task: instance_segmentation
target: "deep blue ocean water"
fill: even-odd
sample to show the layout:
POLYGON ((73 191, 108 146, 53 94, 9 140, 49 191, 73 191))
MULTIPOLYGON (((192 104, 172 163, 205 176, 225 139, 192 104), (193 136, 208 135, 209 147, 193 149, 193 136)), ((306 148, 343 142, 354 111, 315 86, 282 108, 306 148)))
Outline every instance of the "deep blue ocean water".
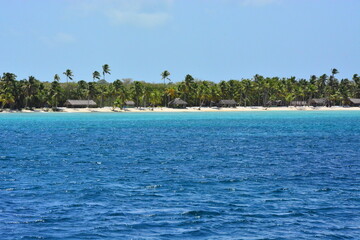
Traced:
POLYGON ((246 239, 360 239, 360 112, 298 112, 176 113, 107 113, 76 114, 58 113, 0 114, 0 239, 246 239))

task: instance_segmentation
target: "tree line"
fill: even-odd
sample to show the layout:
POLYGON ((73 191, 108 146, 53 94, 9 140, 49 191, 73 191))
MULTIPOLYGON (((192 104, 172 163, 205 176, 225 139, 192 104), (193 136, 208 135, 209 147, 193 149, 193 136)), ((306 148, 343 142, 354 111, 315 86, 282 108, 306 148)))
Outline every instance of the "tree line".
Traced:
POLYGON ((351 79, 346 78, 340 80, 336 78, 337 69, 332 69, 329 75, 324 74, 320 76, 311 75, 309 79, 297 79, 293 77, 287 78, 255 76, 251 79, 232 80, 216 83, 211 81, 196 79, 189 74, 185 76, 184 81, 173 83, 170 78, 170 72, 166 70, 160 74, 164 83, 151 83, 129 79, 118 79, 112 82, 106 82, 106 76, 111 73, 110 66, 106 64, 102 66, 102 72, 93 71, 91 81, 82 80, 75 82, 72 70, 68 69, 62 73, 67 81, 61 84, 61 76, 55 73, 53 81, 41 81, 30 75, 27 79, 17 80, 17 76, 13 73, 5 72, 0 79, 0 109, 6 108, 17 109, 27 108, 28 109, 49 107, 56 108, 64 105, 66 99, 85 100, 94 100, 99 107, 109 106, 122 108, 128 100, 134 101, 137 107, 158 106, 167 106, 169 102, 175 98, 180 98, 184 100, 191 106, 208 106, 222 99, 234 99, 240 106, 266 106, 272 101, 280 101, 288 106, 292 101, 307 101, 313 98, 327 98, 334 105, 345 105, 349 97, 360 98, 360 77, 355 73, 351 79))

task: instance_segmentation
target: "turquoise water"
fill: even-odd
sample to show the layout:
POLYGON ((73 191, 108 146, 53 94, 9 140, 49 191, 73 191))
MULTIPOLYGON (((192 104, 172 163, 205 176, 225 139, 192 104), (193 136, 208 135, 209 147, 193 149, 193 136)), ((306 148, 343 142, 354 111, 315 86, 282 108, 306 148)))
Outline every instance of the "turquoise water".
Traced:
POLYGON ((59 113, 0 114, 0 235, 2 240, 15 239, 360 239, 360 112, 300 112, 175 113, 108 113, 75 114, 59 113))

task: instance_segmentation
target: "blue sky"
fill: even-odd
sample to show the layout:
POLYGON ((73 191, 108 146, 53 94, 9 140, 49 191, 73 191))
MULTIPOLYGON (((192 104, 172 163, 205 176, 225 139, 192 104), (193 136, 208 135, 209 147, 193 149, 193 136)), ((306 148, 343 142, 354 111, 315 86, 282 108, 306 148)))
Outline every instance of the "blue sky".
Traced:
POLYGON ((0 20, 0 72, 14 72, 20 80, 32 75, 43 81, 51 81, 57 72, 65 82, 64 71, 69 68, 74 72, 74 80, 92 80, 92 72, 96 70, 101 72, 101 66, 106 63, 110 65, 111 75, 106 78, 110 81, 125 78, 150 82, 161 82, 160 73, 164 70, 170 71, 172 82, 182 81, 187 73, 198 79, 216 81, 246 78, 250 78, 256 74, 268 76, 307 78, 311 75, 329 74, 334 67, 341 71, 337 78, 351 78, 354 73, 360 74, 360 0, 355 0, 0 0, 1 9, 0 20))

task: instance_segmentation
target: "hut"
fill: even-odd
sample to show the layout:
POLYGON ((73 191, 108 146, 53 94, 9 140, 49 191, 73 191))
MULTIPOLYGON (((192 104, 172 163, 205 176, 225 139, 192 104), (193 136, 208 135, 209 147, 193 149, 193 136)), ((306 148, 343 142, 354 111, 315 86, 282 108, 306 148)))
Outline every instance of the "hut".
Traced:
POLYGON ((231 99, 232 100, 220 100, 218 104, 218 107, 236 107, 237 103, 235 100, 231 99))
POLYGON ((186 108, 186 107, 188 103, 183 100, 179 98, 175 98, 175 99, 169 102, 168 105, 169 107, 178 108, 186 108))
POLYGON ((321 106, 327 106, 329 104, 327 99, 325 98, 313 98, 315 99, 311 99, 309 102, 309 106, 310 105, 314 107, 321 106))
POLYGON ((125 101, 124 104, 126 107, 134 107, 135 106, 135 102, 133 101, 125 101))
POLYGON ((291 101, 290 104, 290 106, 296 106, 294 107, 299 106, 306 106, 307 104, 307 102, 305 101, 291 101))
POLYGON ((68 107, 77 108, 92 107, 96 107, 97 105, 95 101, 91 100, 66 100, 66 103, 65 101, 64 106, 68 107))
POLYGON ((350 106, 355 106, 359 107, 360 105, 360 99, 358 98, 349 98, 349 102, 348 100, 350 106))
POLYGON ((271 100, 273 101, 269 101, 266 103, 267 104, 265 105, 270 107, 271 106, 278 107, 279 106, 283 106, 283 104, 282 100, 271 100))

